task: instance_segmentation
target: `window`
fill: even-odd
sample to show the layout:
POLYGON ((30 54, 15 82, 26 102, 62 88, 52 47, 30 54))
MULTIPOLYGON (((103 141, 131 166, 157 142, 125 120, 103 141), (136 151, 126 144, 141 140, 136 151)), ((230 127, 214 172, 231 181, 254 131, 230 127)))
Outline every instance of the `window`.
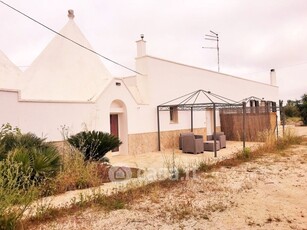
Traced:
POLYGON ((171 106, 170 109, 170 122, 173 123, 178 123, 178 111, 177 106, 171 106))

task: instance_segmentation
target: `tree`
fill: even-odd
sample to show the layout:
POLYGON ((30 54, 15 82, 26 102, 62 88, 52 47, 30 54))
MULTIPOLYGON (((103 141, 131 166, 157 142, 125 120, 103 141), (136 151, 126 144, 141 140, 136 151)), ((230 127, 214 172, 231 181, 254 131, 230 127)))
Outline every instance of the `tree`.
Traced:
POLYGON ((304 124, 307 125, 307 94, 305 94, 301 97, 301 101, 298 105, 298 108, 300 112, 300 114, 302 118, 304 124))
POLYGON ((299 117, 301 116, 300 111, 298 107, 299 101, 296 101, 288 100, 286 106, 285 105, 284 110, 286 117, 299 117))

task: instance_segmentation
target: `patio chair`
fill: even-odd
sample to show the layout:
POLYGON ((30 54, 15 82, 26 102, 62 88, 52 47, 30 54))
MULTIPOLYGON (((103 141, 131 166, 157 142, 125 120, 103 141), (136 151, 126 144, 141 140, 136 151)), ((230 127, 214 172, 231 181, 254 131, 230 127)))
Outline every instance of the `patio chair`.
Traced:
POLYGON ((195 135, 191 132, 187 132, 185 133, 180 133, 179 140, 179 149, 182 150, 182 146, 183 136, 192 135, 190 134, 195 135))
MULTIPOLYGON (((216 132, 216 136, 215 134, 216 140, 218 140, 220 144, 220 149, 225 148, 226 148, 226 135, 224 135, 224 132, 216 132)), ((207 135, 207 140, 209 141, 214 140, 214 136, 212 135, 207 135)))
POLYGON ((181 135, 182 143, 182 152, 187 153, 195 153, 193 154, 201 153, 204 151, 203 136, 201 135, 195 135, 192 133, 188 133, 190 134, 181 135))

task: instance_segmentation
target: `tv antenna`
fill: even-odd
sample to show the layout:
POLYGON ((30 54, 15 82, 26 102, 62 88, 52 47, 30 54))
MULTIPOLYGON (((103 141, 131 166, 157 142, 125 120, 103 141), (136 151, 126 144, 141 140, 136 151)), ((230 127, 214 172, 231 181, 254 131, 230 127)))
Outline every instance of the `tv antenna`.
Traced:
POLYGON ((205 37, 205 41, 206 40, 216 41, 217 45, 216 47, 203 47, 201 48, 212 49, 216 49, 217 51, 217 56, 218 68, 218 72, 220 72, 220 67, 219 52, 219 37, 218 33, 216 33, 211 30, 210 31, 211 34, 207 35, 206 33, 205 37))

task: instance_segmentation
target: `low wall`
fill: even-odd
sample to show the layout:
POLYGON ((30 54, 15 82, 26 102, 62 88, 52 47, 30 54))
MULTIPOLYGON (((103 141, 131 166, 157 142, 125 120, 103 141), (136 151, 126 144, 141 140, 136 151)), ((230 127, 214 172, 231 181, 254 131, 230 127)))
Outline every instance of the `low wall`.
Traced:
MULTIPOLYGON (((152 132, 148 133, 132 134, 128 135, 129 144, 128 145, 128 150, 129 154, 138 154, 150 152, 154 152, 158 151, 158 133, 156 132, 152 132)), ((180 133, 189 132, 190 132, 190 129, 183 129, 185 130, 164 131, 160 133, 161 140, 161 151, 165 150, 166 149, 173 149, 171 148, 179 149, 179 137, 180 133)), ((203 135, 204 137, 204 142, 206 139, 206 128, 196 128, 193 130, 194 134, 203 135)), ((216 130, 220 130, 219 126, 216 130)))

